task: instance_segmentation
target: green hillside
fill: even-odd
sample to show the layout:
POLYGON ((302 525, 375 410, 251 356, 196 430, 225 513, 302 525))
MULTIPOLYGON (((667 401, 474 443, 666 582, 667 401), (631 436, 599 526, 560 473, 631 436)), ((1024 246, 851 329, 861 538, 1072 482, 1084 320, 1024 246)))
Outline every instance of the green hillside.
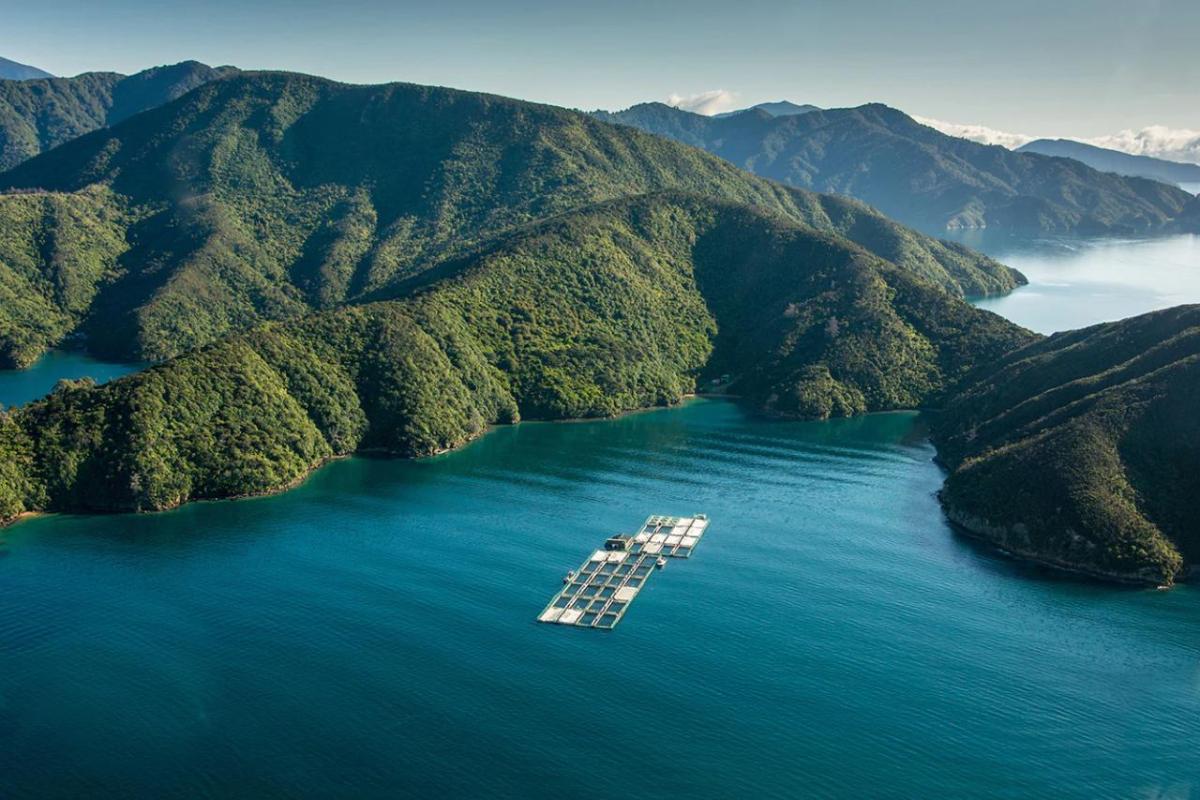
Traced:
POLYGON ((945 135, 881 103, 843 109, 816 109, 784 116, 751 110, 724 117, 706 117, 657 103, 646 103, 616 113, 598 112, 599 118, 632 126, 708 150, 745 169, 792 186, 843 194, 863 200, 899 221, 930 231, 985 227, 1027 232, 1126 233, 1160 230, 1178 216, 1191 197, 1176 186, 1101 172, 1077 161, 1009 150, 945 135))
POLYGON ((217 69, 192 61, 149 69, 129 76, 105 72, 91 72, 68 78, 41 76, 37 80, 0 81, 0 171, 8 169, 40 153, 89 132, 118 122, 140 112, 169 102, 202 83, 228 73, 230 68, 217 69))
POLYGON ((1193 500, 1200 490, 1200 423, 1195 412, 1195 398, 1200 396, 1200 306, 1184 306, 1057 335, 1017 350, 975 376, 951 398, 933 424, 934 442, 952 470, 941 496, 951 520, 1018 555, 1107 577, 1168 584, 1200 562, 1200 514, 1193 500))
POLYGON ((968 371, 1033 338, 1032 334, 962 301, 848 241, 771 213, 689 195, 668 194, 609 202, 505 234, 424 272, 404 298, 315 313, 287 323, 268 323, 107 385, 65 384, 44 400, 10 411, 0 423, 0 514, 8 518, 27 510, 161 510, 193 498, 234 496, 286 488, 329 457, 368 449, 415 457, 462 445, 496 422, 612 415, 630 409, 678 402, 707 370, 734 371, 747 401, 774 414, 816 417, 918 405, 968 371))
POLYGON ((665 190, 681 190, 765 208, 792 220, 843 236, 956 295, 1005 292, 1024 280, 1017 273, 965 248, 925 237, 856 202, 790 189, 746 173, 706 153, 575 112, 476 93, 410 85, 352 86, 298 74, 241 73, 205 84, 171 103, 67 143, 0 176, 0 260, 23 280, 10 291, 43 286, 38 304, 0 316, 0 349, 10 366, 26 364, 70 331, 79 332, 91 352, 110 357, 155 360, 171 357, 266 320, 290 319, 311 310, 401 296, 425 269, 507 229, 609 199, 665 190), (30 213, 76 204, 83 192, 96 226, 85 235, 110 243, 99 253, 43 249, 30 232, 55 229, 56 219, 31 220, 30 213), (91 284, 74 293, 90 302, 67 304, 45 288, 59 284, 62 265, 88 261, 91 284), (47 198, 31 206, 28 192, 47 198))

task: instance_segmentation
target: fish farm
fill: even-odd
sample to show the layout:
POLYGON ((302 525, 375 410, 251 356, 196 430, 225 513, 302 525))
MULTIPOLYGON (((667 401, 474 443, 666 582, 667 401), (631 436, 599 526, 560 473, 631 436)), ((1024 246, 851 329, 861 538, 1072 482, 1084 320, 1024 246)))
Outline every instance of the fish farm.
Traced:
POLYGON ((567 573, 563 588, 557 592, 538 617, 538 622, 608 630, 613 629, 623 618, 630 605, 655 572, 665 567, 668 559, 686 559, 690 557, 707 529, 709 520, 705 514, 698 514, 690 517, 650 516, 636 534, 623 534, 611 537, 578 568, 567 573))

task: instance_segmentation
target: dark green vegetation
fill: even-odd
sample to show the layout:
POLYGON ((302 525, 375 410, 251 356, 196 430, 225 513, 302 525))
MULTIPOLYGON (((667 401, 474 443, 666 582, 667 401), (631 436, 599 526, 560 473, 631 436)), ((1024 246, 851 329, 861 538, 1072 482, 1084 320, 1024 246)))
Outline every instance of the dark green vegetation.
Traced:
POLYGON ((957 295, 1004 292, 1023 282, 1019 275, 986 257, 905 229, 857 202, 790 189, 743 172, 707 153, 575 112, 475 93, 409 85, 351 86, 293 73, 241 73, 205 84, 171 103, 58 147, 0 176, 0 260, 14 276, 12 293, 36 298, 0 313, 0 356, 9 365, 25 364, 70 332, 79 331, 91 353, 116 359, 161 360, 264 321, 294 318, 306 312, 404 295, 422 272, 507 229, 605 200, 664 190, 680 190, 753 205, 846 238, 957 295), (87 208, 64 222, 61 208, 87 208))
POLYGON ((12 411, 0 427, 0 510, 9 517, 26 510, 100 510, 163 509, 191 499, 265 492, 291 485, 324 459, 364 449, 415 457, 463 444, 497 422, 615 415, 624 410, 678 402, 705 371, 738 370, 746 400, 772 413, 816 417, 919 405, 966 372, 1033 338, 1030 333, 968 304, 846 240, 761 210, 670 193, 610 202, 511 232, 423 273, 406 297, 313 314, 292 322, 267 324, 104 386, 67 383, 44 400, 12 411))
POLYGON ((99 285, 117 276, 117 258, 129 248, 125 236, 130 219, 120 204, 106 189, 96 187, 74 194, 32 193, 0 197, 0 366, 29 366, 49 345, 60 341, 76 328, 93 303, 99 285))
POLYGON ((230 72, 230 68, 213 68, 195 61, 149 69, 130 76, 103 72, 86 73, 70 78, 57 78, 47 75, 28 76, 39 80, 0 81, 0 171, 6 170, 40 153, 91 131, 117 123, 129 117, 172 100, 203 83, 230 72))
POLYGON ((707 117, 649 102, 617 113, 598 113, 602 119, 626 124, 703 148, 757 174, 791 185, 859 198, 899 221, 928 230, 991 227, 1033 232, 1124 233, 1160 230, 1179 214, 1191 196, 1174 186, 1099 172, 1079 162, 988 146, 949 136, 920 124, 900 111, 878 104, 778 116, 753 110, 722 118, 707 117))
POLYGON ((54 78, 52 74, 38 68, 0 57, 0 80, 13 80, 17 81, 44 78, 54 78))
POLYGON ((1158 158, 1131 154, 1065 139, 1038 139, 1017 148, 1016 152, 1029 152, 1050 156, 1074 159, 1098 170, 1128 176, 1137 176, 1174 184, 1193 182, 1200 182, 1200 165, 1176 162, 1158 158))
POLYGON ((1168 585, 1200 561, 1200 419, 1196 405, 1200 392, 1200 306, 1184 306, 1053 336, 1015 351, 977 375, 947 403, 932 425, 939 453, 952 470, 941 495, 950 518, 979 535, 1019 555, 1104 576, 1168 585))

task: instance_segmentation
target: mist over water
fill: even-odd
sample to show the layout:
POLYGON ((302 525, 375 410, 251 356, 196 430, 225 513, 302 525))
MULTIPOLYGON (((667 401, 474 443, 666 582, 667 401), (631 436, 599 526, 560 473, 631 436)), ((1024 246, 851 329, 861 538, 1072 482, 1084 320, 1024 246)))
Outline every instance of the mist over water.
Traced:
MULTIPOLYGON (((1200 592, 1186 586, 1165 592, 1117 588, 1025 567, 953 534, 933 497, 943 477, 914 414, 899 413, 820 423, 762 421, 730 402, 697 401, 681 407, 599 422, 505 426, 459 452, 420 461, 352 459, 329 465, 296 491, 267 499, 195 504, 165 515, 43 516, 0 533, 0 797, 495 797, 499 798, 838 797, 1187 797, 1200 793, 1200 592), (693 558, 657 574, 612 634, 535 624, 533 620, 565 573, 612 533, 632 529, 649 513, 709 513, 713 523, 693 558)), ((1071 327, 1195 295, 1198 246, 1193 236, 1146 242, 1039 242, 988 250, 1029 274, 1032 286, 984 304, 1040 331, 1071 327)), ((0 402, 11 404, 53 385, 53 370, 102 369, 68 359, 41 363, 32 383, 0 372, 0 402)))
POLYGON ((1190 235, 1140 239, 1088 239, 1064 237, 1029 239, 992 235, 983 230, 958 234, 954 238, 1024 272, 1030 284, 1004 296, 976 301, 976 305, 999 314, 1033 330, 1046 334, 1124 318, 1176 305, 1200 302, 1200 236, 1190 235))

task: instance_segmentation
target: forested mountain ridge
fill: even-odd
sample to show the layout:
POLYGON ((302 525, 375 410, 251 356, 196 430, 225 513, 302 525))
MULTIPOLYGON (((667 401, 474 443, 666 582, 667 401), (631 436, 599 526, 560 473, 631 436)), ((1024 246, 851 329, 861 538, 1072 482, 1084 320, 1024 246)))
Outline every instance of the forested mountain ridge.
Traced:
POLYGON ((133 75, 123 75, 113 72, 87 72, 74 77, 0 82, 0 171, 9 169, 38 154, 90 132, 119 122, 143 111, 166 103, 204 83, 232 72, 232 67, 214 68, 196 61, 185 62, 144 70, 133 75))
POLYGON ((104 386, 66 384, 44 399, 0 418, 0 517, 36 510, 147 510, 168 508, 193 498, 237 496, 286 488, 329 457, 369 449, 413 457, 459 446, 498 422, 612 415, 630 409, 678 402, 706 372, 736 369, 746 401, 772 414, 816 418, 919 405, 967 373, 1036 337, 833 234, 748 206, 679 193, 615 200, 511 231, 430 269, 407 297, 315 313, 286 323, 268 323, 104 386))
POLYGON ((666 190, 681 190, 766 208, 793 220, 843 236, 955 294, 1002 293, 1024 281, 1019 274, 975 252, 910 231, 858 202, 796 190, 753 176, 701 151, 571 111, 483 94, 405 84, 359 87, 292 73, 239 73, 204 84, 173 102, 88 134, 0 175, 0 285, 27 302, 0 310, 0 361, 22 366, 72 332, 81 332, 93 354, 158 361, 266 320, 291 318, 309 311, 402 294, 406 283, 426 269, 505 229, 609 199, 666 190))
POLYGON ((952 468, 940 497, 951 519, 974 533, 1021 556, 1101 576, 1168 585, 1200 563, 1200 514, 1194 501, 1200 491, 1200 422, 1194 405, 1200 394, 1200 306, 1182 306, 1056 335, 1025 346, 984 367, 955 391, 932 421, 933 438, 941 458, 952 468))
POLYGON ((601 119, 624 124, 700 147, 752 172, 793 186, 847 195, 871 204, 893 218, 926 231, 986 227, 1028 232, 1124 233, 1156 231, 1172 223, 1191 197, 1176 186, 1101 172, 1076 161, 1014 151, 945 135, 916 121, 902 112, 878 103, 843 109, 815 109, 802 114, 774 116, 764 111, 749 111, 722 118, 706 117, 657 103, 644 103, 619 112, 596 112, 601 119))

